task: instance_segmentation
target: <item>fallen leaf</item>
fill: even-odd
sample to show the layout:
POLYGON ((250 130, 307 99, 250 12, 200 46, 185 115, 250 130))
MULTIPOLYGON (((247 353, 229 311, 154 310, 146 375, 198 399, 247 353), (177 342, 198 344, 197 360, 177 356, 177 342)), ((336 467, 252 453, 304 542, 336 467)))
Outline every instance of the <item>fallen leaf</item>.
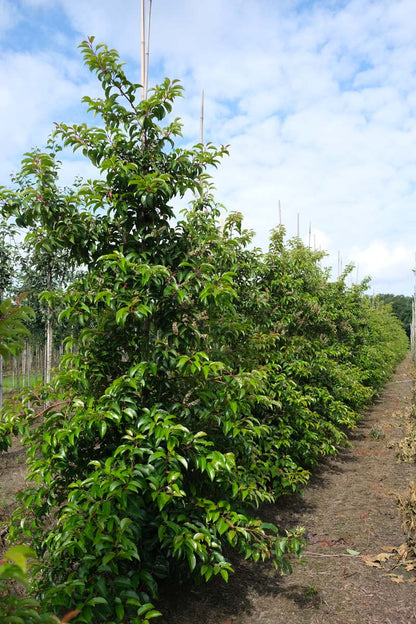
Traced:
POLYGON ((380 568, 382 567, 380 563, 374 560, 374 558, 370 556, 366 556, 362 555, 361 557, 364 562, 367 566, 372 567, 380 568))
POLYGON ((383 553, 378 554, 374 559, 375 561, 379 561, 381 563, 386 561, 394 555, 391 553, 381 552, 383 553))
POLYGON ((352 549, 347 549, 346 552, 351 555, 353 556, 357 556, 360 555, 360 552, 352 549))
POLYGON ((407 543, 402 543, 396 550, 396 551, 400 558, 405 559, 407 558, 408 553, 409 549, 407 543))

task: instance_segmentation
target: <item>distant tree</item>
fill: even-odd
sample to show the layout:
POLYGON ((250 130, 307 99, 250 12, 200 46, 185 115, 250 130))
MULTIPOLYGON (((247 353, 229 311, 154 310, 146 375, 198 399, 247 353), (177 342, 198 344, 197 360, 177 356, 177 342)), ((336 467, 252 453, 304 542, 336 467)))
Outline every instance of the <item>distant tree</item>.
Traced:
POLYGON ((410 296, 389 294, 380 294, 376 297, 384 303, 391 303, 393 312, 401 322, 408 336, 410 337, 410 328, 412 317, 412 297, 410 296))
POLYGON ((0 302, 0 410, 3 402, 3 371, 2 364, 4 359, 19 352, 24 347, 24 338, 30 333, 26 326, 32 313, 31 309, 26 306, 22 306, 21 303, 23 296, 15 299, 16 300, 8 299, 0 302))
POLYGON ((27 292, 27 302, 35 312, 30 328, 34 343, 44 349, 44 378, 47 383, 50 379, 52 364, 53 344, 61 344, 64 337, 67 324, 57 324, 57 317, 59 313, 53 293, 61 292, 65 284, 74 278, 74 262, 65 249, 62 240, 62 232, 70 231, 72 236, 80 239, 79 231, 75 232, 70 228, 71 216, 77 212, 72 203, 72 194, 68 190, 59 188, 57 183, 60 163, 56 157, 59 148, 50 140, 45 154, 36 149, 25 154, 21 171, 12 177, 13 190, 2 189, 2 210, 4 215, 16 223, 26 235, 19 260, 19 291, 27 292), (50 297, 42 296, 46 292, 50 293, 50 297))
POLYGON ((14 275, 13 268, 13 253, 14 249, 11 241, 12 231, 6 220, 3 219, 0 223, 0 331, 3 326, 3 336, 0 332, 0 409, 3 401, 3 365, 4 355, 10 351, 10 341, 15 333, 11 331, 10 320, 14 320, 10 308, 11 302, 7 302, 3 303, 5 296, 10 293, 14 275))

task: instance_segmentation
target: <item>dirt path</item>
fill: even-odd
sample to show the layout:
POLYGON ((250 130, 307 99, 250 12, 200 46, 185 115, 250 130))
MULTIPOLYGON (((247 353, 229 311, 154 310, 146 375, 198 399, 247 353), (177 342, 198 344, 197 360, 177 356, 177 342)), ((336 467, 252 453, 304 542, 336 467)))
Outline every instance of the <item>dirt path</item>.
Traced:
POLYGON ((405 541, 394 494, 407 492, 408 482, 416 479, 416 464, 398 463, 396 458, 397 444, 406 434, 406 417, 410 411, 413 388, 413 373, 411 361, 408 357, 398 368, 394 377, 351 437, 351 447, 341 452, 338 457, 327 460, 305 490, 303 496, 291 497, 280 506, 267 509, 267 520, 282 526, 302 525, 306 527, 308 540, 306 564, 296 565, 293 575, 278 578, 270 565, 238 562, 235 573, 227 585, 216 580, 199 589, 171 587, 168 603, 163 605, 166 624, 401 624, 416 623, 416 571, 407 572, 403 566, 396 566, 393 557, 385 562, 371 561, 378 553, 389 553, 405 541), (361 556, 369 556, 369 566, 361 556), (359 554, 349 554, 346 549, 359 554))

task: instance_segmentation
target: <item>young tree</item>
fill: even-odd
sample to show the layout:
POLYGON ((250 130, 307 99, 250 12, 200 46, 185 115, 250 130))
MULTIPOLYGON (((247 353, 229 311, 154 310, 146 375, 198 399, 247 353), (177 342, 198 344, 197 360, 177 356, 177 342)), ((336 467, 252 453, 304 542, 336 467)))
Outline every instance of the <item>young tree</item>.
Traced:
POLYGON ((290 569, 290 556, 300 552, 301 540, 297 532, 280 537, 277 528, 249 515, 246 505, 274 499, 273 493, 259 481, 250 480, 250 448, 269 428, 250 415, 255 404, 269 402, 264 395, 264 376, 260 370, 230 367, 225 356, 231 349, 221 347, 221 320, 231 328, 236 292, 233 282, 236 256, 220 259, 221 240, 215 221, 219 211, 211 196, 207 167, 216 166, 227 149, 198 145, 190 149, 174 146, 182 127, 176 118, 163 127, 158 124, 171 113, 173 101, 182 93, 178 83, 167 80, 140 102, 140 86, 128 81, 115 51, 89 41, 81 45, 86 63, 102 83, 104 98, 85 98, 90 110, 103 119, 100 127, 58 125, 56 133, 66 145, 79 150, 97 167, 99 177, 64 195, 56 190, 56 160, 52 152, 26 154, 17 190, 3 192, 4 204, 20 225, 40 229, 50 250, 65 249, 72 260, 87 267, 86 275, 69 287, 61 317, 80 324, 81 330, 69 345, 62 366, 48 390, 29 394, 31 406, 26 408, 26 441, 29 446, 31 473, 35 480, 22 499, 34 513, 32 519, 15 520, 14 531, 30 534, 39 557, 40 591, 48 606, 81 608, 80 622, 121 621, 144 622, 157 615, 149 600, 156 597, 158 580, 171 571, 189 571, 206 580, 218 573, 226 579, 232 566, 225 549, 231 545, 255 560, 269 558, 281 569, 290 569), (188 217, 175 223, 172 201, 190 192, 196 197, 188 217), (39 418, 37 428, 29 428, 33 418, 39 418), (204 334, 208 319, 212 333, 204 334), (212 357, 223 352, 225 361, 212 357))
POLYGON ((22 336, 25 332, 21 321, 25 318, 25 314, 19 308, 10 298, 13 290, 13 282, 15 278, 15 248, 12 243, 13 237, 13 230, 8 224, 6 220, 1 220, 0 225, 0 323, 2 333, 0 333, 0 410, 3 404, 3 365, 5 356, 17 351, 21 344, 21 340, 22 336))
MULTIPOLYGON (((0 364, 11 355, 18 353, 24 347, 24 339, 30 333, 27 328, 27 324, 32 314, 32 310, 28 306, 23 306, 21 302, 23 298, 22 296, 14 299, 5 299, 0 304, 0 364)), ((2 407, 3 395, 3 387, 2 370, 0 367, 0 408, 2 407)), ((0 449, 5 448, 2 443, 0 449)))

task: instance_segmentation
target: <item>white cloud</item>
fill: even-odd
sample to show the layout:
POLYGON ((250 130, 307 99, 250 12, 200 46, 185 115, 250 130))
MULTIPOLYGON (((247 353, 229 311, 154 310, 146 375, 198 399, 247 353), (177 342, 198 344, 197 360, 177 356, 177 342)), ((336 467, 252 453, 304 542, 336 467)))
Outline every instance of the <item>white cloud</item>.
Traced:
MULTIPOLYGON (((0 132, 6 159, 2 163, 0 169, 3 179, 11 171, 5 167, 10 165, 12 160, 20 159, 23 153, 34 147, 43 147, 49 134, 54 130, 53 121, 61 122, 69 110, 85 93, 86 86, 79 82, 79 74, 72 62, 59 55, 34 54, 21 53, 3 55, 0 59, 0 73, 2 80, 0 87, 0 132)), ((71 118, 66 121, 77 121, 71 118)))
POLYGON ((414 268, 415 254, 414 247, 405 245, 401 243, 391 244, 382 240, 373 240, 366 248, 354 247, 350 250, 361 277, 371 276, 373 288, 378 292, 412 295, 412 289, 405 286, 409 283, 413 281, 412 269, 414 268))
MULTIPOLYGON (((231 144, 230 155, 215 174, 218 200, 232 210, 244 212, 247 226, 258 231, 257 241, 266 247, 269 231, 277 224, 279 199, 289 235, 296 234, 298 213, 302 236, 308 236, 309 223, 331 255, 336 271, 338 252, 345 260, 359 263, 359 275, 374 272, 378 288, 413 291, 410 253, 414 246, 416 191, 416 3, 412 0, 351 0, 344 2, 323 2, 216 0, 208 2, 157 0, 153 2, 151 45, 151 83, 166 76, 183 80, 187 95, 174 109, 183 119, 186 143, 199 141, 200 91, 205 88, 205 139, 218 144, 231 144), (381 269, 377 258, 390 264, 381 269)), ((113 47, 128 61, 127 74, 139 82, 140 37, 139 0, 21 0, 17 2, 0 2, 0 33, 11 33, 15 25, 27 29, 37 24, 22 20, 24 6, 43 21, 52 9, 63 11, 47 39, 28 53, 16 38, 7 49, 0 41, 0 69, 3 78, 0 88, 0 130, 3 145, 2 174, 14 165, 17 155, 44 139, 55 119, 77 120, 80 96, 97 88, 82 69, 82 61, 74 47, 89 34, 113 47), (74 48, 68 57, 69 44, 74 48)), ((66 175, 79 166, 72 160, 66 175)))

